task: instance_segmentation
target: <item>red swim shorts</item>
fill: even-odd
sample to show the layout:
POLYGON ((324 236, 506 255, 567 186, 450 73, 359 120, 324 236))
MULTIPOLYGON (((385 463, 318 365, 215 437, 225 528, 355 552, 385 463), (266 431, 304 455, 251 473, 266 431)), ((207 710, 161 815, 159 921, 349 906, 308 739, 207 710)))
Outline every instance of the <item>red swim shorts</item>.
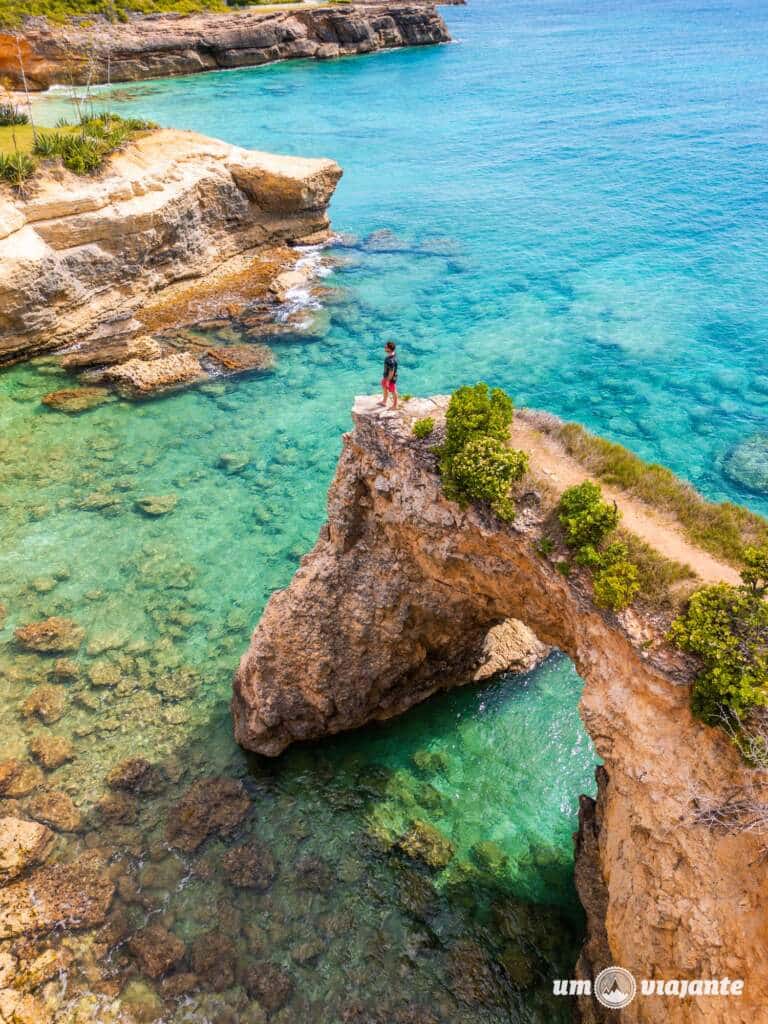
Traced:
POLYGON ((387 389, 390 393, 394 393, 396 390, 396 382, 382 377, 381 384, 382 388, 387 389))

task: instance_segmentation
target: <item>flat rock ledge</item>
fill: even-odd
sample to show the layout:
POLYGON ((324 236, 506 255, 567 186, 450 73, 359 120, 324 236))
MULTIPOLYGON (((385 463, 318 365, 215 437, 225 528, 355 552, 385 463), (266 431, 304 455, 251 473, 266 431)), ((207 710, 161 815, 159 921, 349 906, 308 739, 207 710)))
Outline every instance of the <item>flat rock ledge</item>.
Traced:
POLYGON ((342 172, 333 160, 280 156, 247 150, 188 132, 158 129, 140 136, 111 157, 101 175, 81 178, 60 168, 39 173, 26 199, 0 185, 0 365, 66 348, 61 365, 70 372, 81 373, 88 391, 67 388, 44 397, 52 411, 78 413, 100 405, 108 396, 105 386, 136 397, 209 379, 211 375, 266 370, 272 366, 271 351, 263 345, 246 343, 243 333, 273 321, 279 300, 270 288, 288 269, 297 274, 298 244, 329 238, 327 207, 342 172), (201 334, 179 329, 198 323, 214 330, 201 334), (242 332, 224 330, 234 319, 241 323, 242 332))
MULTIPOLYGON (((700 807, 723 807, 754 784, 754 776, 722 731, 706 727, 691 715, 688 698, 692 667, 665 643, 665 624, 635 607, 616 615, 599 610, 576 572, 566 579, 539 550, 556 500, 534 460, 516 495, 517 520, 505 525, 480 506, 463 509, 444 498, 432 448, 442 437, 447 398, 409 400, 398 413, 380 411, 374 398, 357 398, 329 496, 327 521, 314 548, 303 560, 289 587, 272 595, 235 677, 232 707, 236 739, 245 747, 273 757, 293 742, 314 739, 395 715, 440 689, 471 679, 488 633, 512 619, 524 623, 540 642, 568 653, 585 682, 579 710, 601 760, 597 800, 582 796, 575 879, 587 914, 588 934, 574 976, 593 979, 602 968, 618 963, 638 977, 744 978, 743 997, 703 1001, 640 997, 620 1013, 625 1024, 690 1024, 696 1018, 711 1024, 739 1024, 764 1019, 768 995, 768 876, 757 868, 765 856, 764 837, 743 831, 718 831, 701 822, 700 807), (413 421, 426 415, 435 419, 434 435, 420 442, 412 434, 413 421)), ((581 1019, 602 1024, 607 1013, 588 997, 580 998, 581 1019)), ((525 416, 521 427, 532 446, 537 427, 525 416)))

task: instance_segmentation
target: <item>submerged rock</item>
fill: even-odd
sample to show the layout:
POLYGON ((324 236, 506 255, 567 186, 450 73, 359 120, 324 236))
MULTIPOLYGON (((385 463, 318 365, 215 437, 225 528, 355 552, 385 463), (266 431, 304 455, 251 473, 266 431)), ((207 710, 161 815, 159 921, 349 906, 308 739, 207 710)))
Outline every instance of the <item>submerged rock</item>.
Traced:
POLYGON ((235 980, 236 950, 234 943, 219 931, 213 930, 198 937, 193 943, 190 958, 194 972, 206 986, 216 991, 223 991, 233 985, 235 980))
POLYGON ((227 835, 232 832, 248 814, 251 801, 240 781, 224 777, 211 777, 199 780, 191 785, 177 805, 172 808, 166 830, 166 837, 170 845, 186 851, 194 851, 211 834, 227 835))
POLYGON ((46 770, 52 770, 72 759, 74 755, 74 746, 69 738, 49 733, 38 733, 30 741, 30 751, 37 762, 46 770))
POLYGON ((421 860, 431 868, 436 869, 442 869, 449 863, 454 854, 455 848, 453 843, 436 828, 430 824, 421 820, 414 820, 409 830, 399 842, 400 848, 410 857, 421 860))
POLYGON ((315 892, 327 892, 332 886, 335 880, 335 875, 330 865, 319 857, 305 856, 296 863, 295 869, 297 884, 300 888, 315 892))
POLYGON ((728 452, 723 463, 724 474, 733 482, 749 490, 761 493, 768 493, 768 434, 758 433, 739 443, 728 452))
POLYGON ((0 883, 4 884, 18 876, 31 867, 41 864, 50 852, 54 837, 50 829, 41 823, 27 821, 12 817, 1 817, 0 822, 0 883))
POLYGON ((178 503, 178 496, 171 494, 158 496, 148 496, 137 499, 135 503, 136 508, 144 514, 151 517, 158 517, 172 512, 178 503))
POLYGON ((27 810, 31 817, 53 827, 59 831, 70 832, 78 832, 82 826, 82 815, 70 797, 65 793, 58 790, 34 795, 27 804, 27 810))
POLYGON ((126 758, 113 767, 109 773, 106 780, 109 787, 114 790, 122 790, 134 793, 155 793, 162 789, 164 782, 161 770, 146 759, 141 757, 126 758))
POLYGON ((99 924, 106 918, 116 887, 99 860, 90 855, 85 855, 71 864, 60 864, 37 869, 26 879, 14 882, 0 891, 0 939, 9 938, 46 931, 54 927, 84 928, 99 924))
POLYGON ((133 358, 124 363, 108 368, 100 375, 100 379, 114 385, 120 392, 128 397, 142 397, 177 388, 208 379, 208 376, 198 360, 189 352, 183 351, 173 353, 158 359, 148 360, 133 358))
POLYGON ((64 714, 66 703, 66 692, 63 686, 48 684, 43 684, 33 689, 22 704, 22 712, 29 717, 36 717, 47 724, 51 724, 59 720, 64 714))
POLYGON ((105 793, 97 803, 98 810, 105 821, 114 824, 132 824, 138 818, 139 805, 136 799, 123 792, 105 793))
POLYGON ((82 643, 85 636, 85 630, 72 620, 59 617, 52 617, 45 620, 32 623, 16 629, 14 635, 17 644, 25 650, 43 653, 65 653, 78 650, 82 643))
MULTIPOLYGON (((134 338, 111 340, 98 340, 87 343, 76 350, 63 356, 60 365, 67 370, 81 370, 98 366, 112 365, 125 362, 133 358, 152 360, 160 357, 163 353, 163 347, 155 340, 147 335, 134 338)), ((95 388, 91 390, 105 390, 95 388)))
POLYGON ((474 845, 471 850, 471 855, 474 862, 481 870, 494 874, 502 872, 508 864, 508 856, 498 844, 492 841, 482 841, 474 845))
POLYGON ((274 858, 267 847, 254 841, 228 850, 222 861, 223 872, 232 885, 243 888, 253 888, 261 892, 268 890, 277 875, 277 866, 274 858))
POLYGON ((145 974, 152 978, 158 978, 172 969, 185 955, 185 945, 178 937, 156 922, 144 928, 135 934, 128 942, 128 947, 145 974))
POLYGON ((264 371, 272 369, 275 363, 274 356, 271 350, 267 346, 251 344, 249 345, 234 345, 210 348, 205 351, 205 358, 214 363, 215 367, 232 373, 239 373, 249 371, 264 371))
POLYGON ((0 763, 0 796, 13 799, 25 796, 41 785, 44 780, 43 773, 38 766, 16 759, 8 759, 0 763))
POLYGON ((66 389, 46 394, 41 400, 43 404, 57 411, 72 414, 82 413, 105 403, 110 397, 110 393, 107 389, 99 387, 84 387, 66 389))
POLYGON ((245 984, 249 995, 257 1000, 268 1013, 274 1013, 283 1007, 287 1002, 293 990, 293 982, 290 976, 276 964, 268 962, 254 964, 249 968, 246 975, 245 984))

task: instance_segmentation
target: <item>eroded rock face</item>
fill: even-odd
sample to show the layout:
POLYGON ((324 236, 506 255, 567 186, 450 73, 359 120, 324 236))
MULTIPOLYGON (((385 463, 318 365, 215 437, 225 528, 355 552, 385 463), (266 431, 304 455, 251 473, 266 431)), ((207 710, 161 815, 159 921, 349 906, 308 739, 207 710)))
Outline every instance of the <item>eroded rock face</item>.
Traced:
MULTIPOLYGON (((511 618, 525 622, 540 640, 569 654, 585 682, 580 711, 603 764, 597 804, 583 803, 576 878, 588 914, 589 934, 577 970, 590 978, 611 962, 628 968, 638 977, 727 977, 745 979, 745 994, 737 1000, 682 1001, 651 997, 638 998, 620 1015, 625 1022, 710 1022, 738 1024, 759 1018, 768 1000, 768 875, 755 869, 764 843, 758 835, 719 833, 700 823, 698 808, 720 806, 750 785, 750 772, 723 733, 695 721, 689 710, 690 665, 668 648, 658 622, 633 608, 617 617, 599 611, 577 579, 566 579, 536 550, 552 508, 534 476, 513 524, 504 525, 478 506, 463 510, 444 498, 430 447, 412 438, 411 413, 381 414, 369 399, 358 400, 329 497, 327 524, 288 588, 272 596, 236 675, 232 708, 237 739, 246 747, 274 756, 294 741, 325 736, 399 713, 442 687, 471 679, 488 630, 511 618)), ((417 403, 419 416, 434 415, 439 425, 447 402, 417 403)), ((583 1019, 599 1020, 590 1004, 583 1019)))
MULTIPOLYGON (((87 25, 52 26, 41 19, 26 23, 21 52, 29 86, 43 89, 52 84, 78 82, 128 81, 261 64, 283 59, 310 58, 324 59, 397 47, 434 44, 450 40, 445 24, 432 3, 360 4, 343 8, 320 8, 267 13, 252 10, 222 14, 206 14, 180 18, 176 15, 148 18, 134 17, 124 24, 110 24, 99 18, 89 19, 87 25), (88 52, 90 60, 79 66, 70 55, 88 52)), ((0 77, 21 87, 17 44, 12 36, 0 34, 0 77)))
MULTIPOLYGON (((207 376, 191 353, 159 356, 156 349, 141 332, 132 345, 130 335, 143 329, 131 316, 150 296, 157 302, 182 281, 206 280, 234 258, 272 246, 301 240, 328 229, 327 205, 342 172, 333 161, 276 156, 246 150, 190 133, 166 130, 143 134, 110 159, 99 176, 79 177, 64 171, 37 178, 27 200, 0 188, 0 364, 73 343, 87 343, 83 355, 68 355, 70 369, 121 362, 98 378, 140 395, 207 376)), ((52 407, 71 409, 97 396, 68 393, 49 398, 52 407)))

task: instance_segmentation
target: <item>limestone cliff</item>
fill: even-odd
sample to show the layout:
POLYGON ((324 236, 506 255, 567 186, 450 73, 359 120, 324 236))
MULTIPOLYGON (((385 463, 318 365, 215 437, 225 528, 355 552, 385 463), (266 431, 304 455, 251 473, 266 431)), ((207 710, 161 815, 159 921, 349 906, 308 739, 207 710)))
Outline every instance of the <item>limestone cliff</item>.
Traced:
MULTIPOLYGON (((689 711, 690 666, 665 645, 663 622, 650 611, 629 610, 617 616, 598 610, 579 575, 566 578, 537 549, 558 492, 575 467, 543 468, 536 452, 551 452, 532 418, 517 417, 512 442, 532 452, 532 469, 517 496, 518 519, 506 526, 478 506, 463 510, 444 498, 429 442, 415 440, 410 427, 415 416, 434 415, 439 435, 445 400, 411 401, 403 414, 380 413, 372 399, 358 399, 329 497, 327 522, 313 551, 305 557, 290 587, 272 596, 235 677, 233 707, 236 737, 245 747, 274 756, 294 741, 320 737, 394 715, 441 688, 471 677, 467 669, 488 629, 511 617, 525 622, 542 641, 568 653, 585 682, 580 712, 602 760, 597 803, 583 799, 577 855, 577 884, 587 912, 589 932, 577 970, 587 978, 611 963, 627 967, 638 978, 744 978, 746 992, 739 999, 638 997, 621 1013, 604 1011, 589 999, 582 1000, 583 1020, 637 1022, 765 1022, 768 1002, 768 891, 760 836, 715 831, 701 823, 701 808, 720 806, 750 785, 751 774, 722 733, 697 722, 689 711)), ((717 571, 703 560, 705 577, 717 571)))
POLYGON ((294 58, 328 58, 373 52, 381 49, 441 43, 450 39, 445 23, 431 2, 357 4, 341 7, 293 7, 282 10, 260 11, 256 8, 222 14, 133 16, 127 23, 113 24, 99 18, 64 26, 39 18, 29 19, 24 26, 20 50, 14 37, 0 33, 0 80, 16 88, 21 85, 19 52, 29 88, 43 89, 55 83, 120 82, 254 65, 294 58))
MULTIPOLYGON (((36 181, 28 197, 20 198, 7 189, 0 189, 0 364, 88 338, 121 336, 142 329, 132 314, 164 299, 181 282, 204 282, 237 257, 317 237, 328 228, 327 206, 342 171, 332 160, 285 157, 249 151, 191 133, 166 130, 147 133, 113 156, 99 177, 78 177, 63 170, 51 171, 36 181)), ((278 258, 273 276, 285 268, 278 258)), ((243 274, 254 268, 240 264, 243 274)))

